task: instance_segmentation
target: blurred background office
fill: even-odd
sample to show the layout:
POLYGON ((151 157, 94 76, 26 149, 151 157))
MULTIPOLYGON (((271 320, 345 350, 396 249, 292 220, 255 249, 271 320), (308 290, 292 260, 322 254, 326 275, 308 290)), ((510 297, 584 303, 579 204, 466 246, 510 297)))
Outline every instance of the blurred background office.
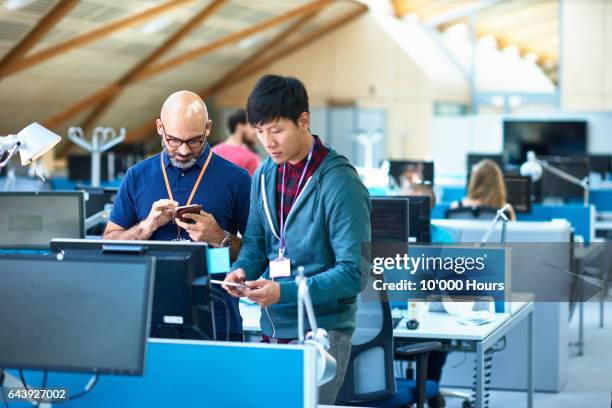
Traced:
MULTIPOLYGON (((560 239, 585 245, 612 240, 612 1, 555 0, 293 0, 289 1, 191 0, 5 0, 0 3, 0 136, 15 134, 35 121, 63 137, 59 144, 37 161, 38 170, 22 165, 17 155, 0 166, 0 192, 60 190, 86 191, 82 225, 65 226, 64 232, 82 229, 74 238, 101 235, 116 190, 129 166, 162 150, 155 123, 164 99, 181 88, 198 92, 206 101, 214 127, 209 140, 212 146, 228 139, 227 119, 244 105, 259 76, 269 73, 295 76, 304 82, 310 96, 313 132, 355 164, 372 196, 412 196, 410 241, 432 242, 429 227, 443 228, 446 241, 460 242, 484 232, 462 222, 493 219, 502 204, 511 204, 508 241, 525 242, 542 232, 543 240, 560 239), (472 168, 492 164, 503 180, 505 203, 484 204, 469 199, 472 168), (428 186, 437 202, 413 198, 433 195, 415 191, 413 184, 428 186), (553 219, 566 219, 567 228, 554 224, 553 219), (451 204, 464 201, 459 213, 451 204)), ((536 306, 537 331, 544 334, 535 349, 544 357, 536 361, 535 404, 542 407, 605 406, 610 403, 612 356, 612 305, 608 294, 610 264, 596 266, 592 277, 605 288, 590 303, 536 306)), ((494 361, 491 406, 523 406, 526 385, 512 375, 513 348, 494 361)), ((450 353, 440 385, 468 390, 473 370, 462 353, 450 353)), ((606 258, 586 250, 567 258, 568 268, 593 257, 606 258)), ((0 212, 29 201, 7 195, 0 212)), ((0 248, 16 244, 5 234, 8 226, 0 226, 0 248)), ((50 232, 29 246, 45 245, 54 235, 50 232)), ((463 398, 447 398, 446 406, 462 406, 463 398)), ((261 145, 250 146, 265 160, 261 145)), ((11 153, 3 150, 0 163, 11 153)))

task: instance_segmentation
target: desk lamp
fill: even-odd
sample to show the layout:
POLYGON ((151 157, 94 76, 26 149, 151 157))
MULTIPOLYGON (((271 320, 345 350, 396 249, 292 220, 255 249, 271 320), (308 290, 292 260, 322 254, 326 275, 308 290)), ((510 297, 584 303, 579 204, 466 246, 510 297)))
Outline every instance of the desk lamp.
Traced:
POLYGON ((588 205, 589 201, 589 180, 587 176, 582 180, 574 176, 547 163, 546 161, 538 159, 533 151, 527 151, 527 161, 520 166, 520 175, 531 177, 534 182, 539 180, 542 176, 544 170, 548 171, 557 176, 573 184, 580 186, 584 191, 584 206, 588 205))
POLYGON ((5 167, 16 153, 19 152, 21 159, 21 165, 24 166, 31 164, 54 147, 61 139, 61 137, 37 123, 34 122, 23 129, 15 135, 11 135, 0 137, 0 160, 7 151, 9 155, 2 161, 0 161, 0 168, 5 167))

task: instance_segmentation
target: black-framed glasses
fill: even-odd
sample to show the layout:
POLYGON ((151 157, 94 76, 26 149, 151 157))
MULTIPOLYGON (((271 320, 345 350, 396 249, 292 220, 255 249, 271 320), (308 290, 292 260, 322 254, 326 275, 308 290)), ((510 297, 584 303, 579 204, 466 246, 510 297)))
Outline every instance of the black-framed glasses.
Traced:
POLYGON ((199 135, 188 140, 183 140, 167 135, 164 126, 162 122, 162 132, 165 139, 167 143, 170 147, 176 148, 180 148, 183 144, 187 144, 187 146, 191 149, 197 148, 202 146, 205 141, 205 134, 199 135))

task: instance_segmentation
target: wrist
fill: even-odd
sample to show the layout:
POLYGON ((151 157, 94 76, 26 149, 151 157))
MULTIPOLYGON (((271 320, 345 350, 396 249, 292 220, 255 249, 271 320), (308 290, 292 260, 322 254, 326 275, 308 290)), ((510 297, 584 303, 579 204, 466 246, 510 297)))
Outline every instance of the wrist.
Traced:
POLYGON ((220 240, 215 241, 215 245, 219 248, 223 247, 227 247, 231 246, 231 234, 225 230, 221 230, 222 234, 220 240))
POLYGON ((143 239, 148 239, 155 231, 155 229, 154 222, 148 218, 141 223, 141 230, 143 237, 143 239))
POLYGON ((215 232, 211 240, 211 242, 214 246, 219 247, 224 239, 226 235, 224 230, 220 228, 218 228, 215 232))

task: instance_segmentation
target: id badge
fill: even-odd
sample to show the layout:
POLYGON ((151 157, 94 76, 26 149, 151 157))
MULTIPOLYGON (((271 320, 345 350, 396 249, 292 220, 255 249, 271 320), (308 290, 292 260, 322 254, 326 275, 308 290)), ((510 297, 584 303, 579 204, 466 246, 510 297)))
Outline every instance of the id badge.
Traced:
POLYGON ((290 259, 282 257, 280 257, 270 261, 269 266, 270 278, 273 279, 281 277, 290 277, 291 275, 290 263, 290 259))

